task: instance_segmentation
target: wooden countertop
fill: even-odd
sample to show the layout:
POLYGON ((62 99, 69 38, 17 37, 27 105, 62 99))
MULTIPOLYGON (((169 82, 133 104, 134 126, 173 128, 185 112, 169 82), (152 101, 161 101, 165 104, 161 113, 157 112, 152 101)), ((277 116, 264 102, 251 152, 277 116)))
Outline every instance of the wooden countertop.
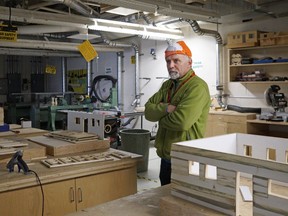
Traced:
MULTIPOLYGON (((133 157, 129 157, 131 158, 118 159, 111 161, 95 162, 79 165, 74 165, 62 167, 54 168, 49 168, 44 165, 39 161, 28 163, 29 169, 35 171, 38 175, 40 179, 42 184, 48 183, 80 177, 106 172, 122 169, 128 168, 136 165, 138 159, 133 157)), ((39 184, 36 179, 34 174, 30 173, 26 175, 21 170, 20 174, 15 166, 15 171, 10 173, 8 171, 5 164, 0 164, 0 192, 8 191, 37 185, 39 184)), ((120 151, 115 149, 109 149, 104 152, 120 151)), ((84 152, 86 153, 81 154, 88 154, 88 152, 84 152)), ((138 155, 135 154, 135 156, 140 156, 138 155)), ((100 150, 96 152, 101 152, 100 150)), ((133 155, 132 153, 129 154, 133 155)))
POLYGON ((234 111, 228 110, 216 110, 218 111, 214 110, 211 110, 210 109, 209 114, 216 115, 214 114, 225 115, 230 115, 245 116, 254 116, 254 118, 256 118, 256 114, 254 113, 242 113, 234 111))
POLYGON ((259 124, 264 124, 273 125, 288 126, 288 122, 282 122, 284 121, 280 122, 274 121, 261 120, 257 119, 252 119, 254 120, 247 120, 248 123, 259 124))
MULTIPOLYGON (((129 216, 157 216, 161 215, 170 216, 180 215, 199 216, 223 216, 223 214, 211 209, 192 203, 174 196, 170 195, 171 191, 171 185, 166 185, 158 188, 145 191, 145 192, 132 195, 115 200, 92 207, 84 209, 81 211, 66 215, 67 216, 124 216, 122 215, 129 216)), ((240 201, 240 215, 251 216, 253 215, 253 203, 241 200, 240 201)), ((287 187, 273 185, 272 192, 273 192, 282 196, 288 196, 288 191, 287 187)), ((251 191, 251 180, 245 178, 241 178, 241 185, 250 187, 251 191)))
MULTIPOLYGON (((170 195, 171 185, 166 185, 164 186, 149 190, 139 194, 135 194, 102 204, 95 206, 96 207, 87 208, 81 211, 66 215, 69 216, 124 216, 122 215, 129 216, 157 216, 161 215, 160 206, 166 202, 170 203, 169 204, 168 208, 176 207, 172 204, 177 202, 177 205, 184 205, 189 211, 189 215, 206 216, 217 216, 224 215, 209 209, 205 208, 196 204, 194 204, 170 195), (188 208, 187 203, 189 206, 188 208)), ((175 208, 174 213, 178 212, 180 216, 182 212, 175 208)), ((167 216, 172 216, 172 214, 168 214, 167 216)))

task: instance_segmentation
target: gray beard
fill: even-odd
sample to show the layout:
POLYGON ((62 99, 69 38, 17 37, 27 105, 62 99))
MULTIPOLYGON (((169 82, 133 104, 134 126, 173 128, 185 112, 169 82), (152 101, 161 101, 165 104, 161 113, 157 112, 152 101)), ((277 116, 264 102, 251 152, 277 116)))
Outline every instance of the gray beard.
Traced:
POLYGON ((170 71, 169 74, 170 78, 173 80, 175 80, 179 78, 180 77, 179 73, 174 71, 170 71))

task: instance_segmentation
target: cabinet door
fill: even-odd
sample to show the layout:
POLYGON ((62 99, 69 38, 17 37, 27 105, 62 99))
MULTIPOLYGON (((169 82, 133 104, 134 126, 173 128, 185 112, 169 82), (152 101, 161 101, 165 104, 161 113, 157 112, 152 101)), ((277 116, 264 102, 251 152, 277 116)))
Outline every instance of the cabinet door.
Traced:
POLYGON ((227 123, 225 122, 213 122, 213 126, 212 130, 213 132, 213 136, 222 135, 227 134, 227 123))
POLYGON ((75 183, 75 179, 72 179, 44 185, 43 190, 44 190, 45 202, 45 208, 44 215, 62 216, 68 213, 71 213, 76 211, 75 183))
POLYGON ((0 214, 2 215, 17 216, 21 215, 22 216, 41 215, 41 208, 42 204, 41 191, 40 187, 30 187, 24 189, 5 192, 0 193, 0 214))
MULTIPOLYGON (((35 186, 22 189, 0 193, 0 211, 1 215, 18 216, 23 216, 42 215, 42 195, 40 186, 35 186)), ((74 192, 70 190, 71 187, 75 187, 75 180, 66 181, 43 185, 44 197, 45 202, 44 207, 44 215, 49 215, 58 216, 73 212, 76 210, 75 201, 71 201, 70 197, 72 198, 74 197, 70 193, 74 192)))
POLYGON ((137 183, 136 166, 129 168, 95 175, 79 178, 76 179, 76 183, 77 211, 81 210, 85 208, 109 201, 122 197, 133 194, 137 192, 137 183))
POLYGON ((247 133, 247 129, 246 124, 242 123, 227 123, 227 133, 247 133))

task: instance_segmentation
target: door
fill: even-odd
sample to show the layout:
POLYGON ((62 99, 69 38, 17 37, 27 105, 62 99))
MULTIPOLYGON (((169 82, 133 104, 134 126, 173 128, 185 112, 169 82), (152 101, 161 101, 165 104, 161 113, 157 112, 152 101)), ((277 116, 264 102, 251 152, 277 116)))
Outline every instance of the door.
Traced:
POLYGON ((137 184, 136 165, 133 167, 115 171, 84 177, 76 179, 76 183, 77 211, 102 203, 133 194, 137 192, 137 184))

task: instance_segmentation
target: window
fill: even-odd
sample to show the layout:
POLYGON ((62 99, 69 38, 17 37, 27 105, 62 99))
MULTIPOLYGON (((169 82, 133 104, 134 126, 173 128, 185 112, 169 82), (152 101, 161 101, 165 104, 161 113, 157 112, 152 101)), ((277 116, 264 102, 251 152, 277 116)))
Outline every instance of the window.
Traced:
POLYGON ((271 148, 267 148, 267 160, 271 160, 276 161, 276 150, 271 148))

